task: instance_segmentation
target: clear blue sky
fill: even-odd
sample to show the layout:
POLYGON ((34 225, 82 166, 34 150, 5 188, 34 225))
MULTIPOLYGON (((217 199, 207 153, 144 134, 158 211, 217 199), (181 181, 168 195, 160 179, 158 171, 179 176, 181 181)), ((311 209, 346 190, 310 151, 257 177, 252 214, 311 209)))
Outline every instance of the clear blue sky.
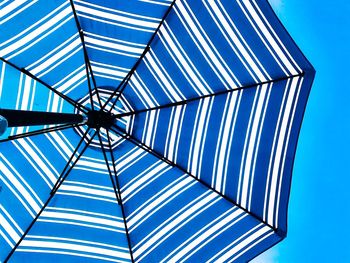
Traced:
POLYGON ((348 79, 350 75, 350 0, 269 0, 281 20, 298 45, 316 69, 316 77, 308 103, 300 136, 294 168, 292 189, 289 207, 288 235, 285 240, 256 259, 253 263, 283 262, 350 262, 350 152, 350 85, 348 79))

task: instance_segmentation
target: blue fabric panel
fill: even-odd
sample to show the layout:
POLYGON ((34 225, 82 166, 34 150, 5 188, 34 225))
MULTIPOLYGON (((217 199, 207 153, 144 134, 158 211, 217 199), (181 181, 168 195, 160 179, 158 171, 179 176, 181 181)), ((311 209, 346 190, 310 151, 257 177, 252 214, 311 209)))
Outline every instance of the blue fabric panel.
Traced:
POLYGON ((133 67, 141 55, 169 6, 172 1, 120 1, 75 0, 74 3, 81 26, 84 32, 84 38, 86 43, 87 51, 98 86, 111 86, 116 88, 123 79, 133 67))
MULTIPOLYGON (((12 3, 12 5, 18 5, 19 10, 15 12, 8 14, 4 11, 5 18, 0 28, 0 57, 1 57, 13 63, 20 68, 24 68, 34 75, 62 93, 67 95, 76 100, 80 98, 88 92, 87 81, 85 69, 83 49, 74 18, 70 2, 65 0, 60 0, 48 1, 40 0, 38 1, 28 1, 20 4, 12 3)), ((11 5, 10 1, 7 5, 11 5)), ((5 5, 4 10, 7 10, 5 5)))
POLYGON ((106 163, 103 157, 102 152, 89 148, 80 159, 37 220, 11 258, 10 262, 22 262, 26 260, 33 262, 47 262, 52 261, 75 262, 79 261, 90 262, 101 261, 124 262, 130 262, 130 256, 121 209, 117 203, 116 198, 109 175, 106 163))
POLYGON ((281 239, 272 229, 197 181, 192 177, 169 165, 131 143, 125 140, 114 152, 116 160, 116 165, 126 217, 128 230, 132 246, 133 255, 136 262, 164 262, 186 260, 190 262, 200 262, 217 260, 222 263, 232 259, 240 261, 248 260, 261 251, 271 242, 275 242, 281 239), (264 240, 269 242, 260 244, 264 240))
POLYGON ((0 178, 1 187, 0 198, 1 233, 0 240, 0 260, 3 261, 22 236, 24 232, 40 210, 48 198, 50 192, 80 139, 73 130, 63 130, 65 131, 51 133, 46 135, 39 135, 10 142, 0 143, 0 178), (67 138, 71 138, 69 144, 66 143, 67 138))
POLYGON ((152 108, 158 106, 201 96, 275 80, 291 76, 295 76, 312 69, 308 62, 299 51, 293 41, 285 32, 281 33, 282 27, 277 19, 264 1, 243 1, 204 2, 200 1, 177 1, 151 44, 150 50, 140 64, 125 90, 125 96, 135 104, 136 109, 152 108))
POLYGON ((302 114, 310 87, 311 75, 306 78, 299 77, 232 92, 189 102, 185 105, 171 107, 135 114, 132 136, 139 140, 205 183, 258 216, 265 221, 269 221, 270 225, 280 229, 286 232, 286 211, 294 152, 302 114))

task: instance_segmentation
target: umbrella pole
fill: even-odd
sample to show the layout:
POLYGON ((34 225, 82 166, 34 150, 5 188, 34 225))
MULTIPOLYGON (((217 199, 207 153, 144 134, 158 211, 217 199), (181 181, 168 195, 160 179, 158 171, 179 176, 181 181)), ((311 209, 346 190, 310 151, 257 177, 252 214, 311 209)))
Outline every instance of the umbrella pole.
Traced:
POLYGON ((20 110, 0 109, 0 116, 4 117, 7 121, 7 126, 10 127, 33 126, 38 125, 66 124, 78 124, 84 122, 84 117, 79 114, 57 113, 48 112, 28 111, 20 110))

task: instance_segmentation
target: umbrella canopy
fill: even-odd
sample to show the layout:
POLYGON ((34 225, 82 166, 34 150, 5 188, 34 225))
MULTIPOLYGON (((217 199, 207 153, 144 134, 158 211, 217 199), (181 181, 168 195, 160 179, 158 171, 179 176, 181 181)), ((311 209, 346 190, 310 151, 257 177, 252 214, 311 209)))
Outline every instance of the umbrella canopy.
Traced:
MULTIPOLYGON (((287 231, 287 210, 293 164, 300 127, 315 71, 277 19, 267 1, 230 0, 214 1, 153 0, 127 1, 80 0, 0 1, 1 14, 0 27, 0 105, 2 109, 67 114, 79 120, 73 123, 66 121, 8 127, 0 145, 0 220, 0 260, 13 262, 88 261, 137 262, 216 262, 248 261, 283 239, 287 231)), ((0 119, 4 127, 12 120, 0 119)))

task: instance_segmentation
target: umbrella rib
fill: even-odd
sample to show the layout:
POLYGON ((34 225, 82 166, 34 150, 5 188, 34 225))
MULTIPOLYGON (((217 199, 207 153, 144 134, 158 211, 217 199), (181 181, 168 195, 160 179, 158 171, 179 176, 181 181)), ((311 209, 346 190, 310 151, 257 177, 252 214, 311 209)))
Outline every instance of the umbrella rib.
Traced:
MULTIPOLYGON (((6 263, 11 257, 22 241, 28 233, 37 220, 50 202, 51 200, 54 196, 58 189, 62 184, 63 182, 67 177, 74 166, 83 154, 96 134, 96 131, 95 134, 90 138, 88 142, 84 147, 81 153, 80 154, 69 169, 65 174, 64 178, 62 180, 57 186, 57 187, 52 190, 49 197, 45 203, 44 205, 36 216, 23 234, 20 239, 13 248, 9 254, 6 258, 4 262, 6 263)), ((68 162, 65 168, 57 182, 59 182, 60 179, 63 175, 66 168, 69 164, 72 158, 68 161, 68 162)), ((80 142, 79 143, 79 147, 84 138, 84 136, 80 142)), ((74 156, 75 152, 74 154, 71 156, 74 156)), ((83 134, 86 135, 87 133, 83 134)), ((78 146, 77 149, 79 148, 78 146)))
POLYGON ((235 201, 219 192, 208 184, 200 180, 196 177, 177 164, 169 160, 161 154, 156 151, 143 143, 129 134, 123 134, 123 132, 119 130, 121 129, 115 125, 112 126, 116 129, 111 129, 111 130, 130 142, 151 154, 161 160, 164 161, 170 165, 177 168, 183 172, 190 176, 198 182, 205 186, 209 189, 213 191, 220 196, 231 203, 232 204, 236 206, 256 219, 272 229, 278 235, 283 238, 286 236, 286 233, 283 231, 270 225, 266 222, 262 220, 259 216, 243 207, 235 201))
POLYGON ((56 131, 60 131, 69 128, 77 127, 80 126, 85 125, 84 123, 82 124, 65 124, 57 126, 39 130, 29 132, 16 135, 10 136, 6 139, 0 140, 0 142, 5 142, 23 138, 33 136, 51 132, 56 131))
MULTIPOLYGON (((93 95, 91 85, 90 77, 88 67, 86 61, 85 51, 84 53, 85 67, 86 71, 86 75, 88 82, 88 86, 90 98, 90 102, 92 110, 94 110, 94 106, 93 95)), ((99 100, 98 100, 99 102, 101 101, 99 100)), ((97 91, 96 94, 98 93, 97 91)))
POLYGON ((40 216, 41 214, 49 203, 53 197, 55 195, 50 195, 48 199, 47 200, 44 205, 36 216, 32 221, 31 223, 23 234, 20 239, 13 248, 9 254, 6 258, 4 262, 4 263, 8 262, 8 261, 11 257, 20 244, 32 227, 40 216))
MULTIPOLYGON (((126 234, 127 239, 129 248, 130 255, 131 257, 131 261, 134 262, 130 237, 128 230, 124 208, 122 201, 120 186, 119 182, 115 165, 115 161, 111 144, 110 137, 108 129, 107 131, 108 143, 109 145, 112 162, 115 176, 116 184, 116 188, 114 188, 114 190, 117 197, 117 199, 119 194, 119 197, 120 205, 121 209, 123 218, 126 234)), ((113 186, 114 187, 115 187, 115 185, 113 179, 114 178, 111 178, 113 186)))
MULTIPOLYGON (((110 101, 110 99, 114 96, 115 96, 119 89, 120 89, 120 92, 118 93, 116 98, 111 106, 109 111, 107 112, 111 112, 115 106, 115 105, 119 99, 126 86, 132 75, 132 74, 128 74, 126 79, 123 79, 122 85, 117 87, 117 88, 107 100, 104 105, 103 110, 105 107, 110 101)), ((132 71, 128 72, 130 73, 132 71)))
POLYGON ((117 193, 116 187, 113 178, 112 171, 111 171, 107 157, 106 150, 105 151, 101 136, 98 132, 98 136, 100 144, 104 158, 105 161, 107 166, 108 171, 113 187, 114 192, 116 196, 117 202, 119 205, 120 203, 120 198, 118 194, 117 193))
POLYGON ((0 60, 4 62, 13 67, 24 74, 30 77, 36 81, 43 85, 60 97, 65 100, 76 108, 78 108, 78 109, 86 114, 89 110, 84 106, 67 96, 53 88, 48 84, 34 75, 24 68, 21 68, 9 61, 1 57, 0 56, 0 60))
POLYGON ((98 100, 98 103, 102 109, 102 105, 101 101, 97 87, 95 78, 93 73, 92 68, 89 57, 87 52, 85 43, 83 30, 79 22, 75 7, 73 0, 70 0, 70 3, 74 17, 76 25, 81 41, 83 49, 85 66, 86 70, 86 75, 88 80, 88 84, 92 109, 94 110, 94 108, 92 98, 92 90, 89 76, 91 75, 91 77, 98 100))
POLYGON ((171 107, 183 105, 187 104, 187 103, 203 99, 220 95, 226 94, 237 91, 256 87, 257 86, 263 85, 286 80, 291 79, 296 77, 300 77, 305 75, 305 71, 295 75, 287 76, 267 81, 254 84, 247 85, 237 88, 231 90, 227 90, 221 91, 214 93, 192 98, 178 102, 170 103, 151 108, 128 112, 115 115, 115 118, 120 118, 133 115, 150 111, 155 110, 171 107))
MULTIPOLYGON (((95 136, 97 132, 96 130, 95 132, 88 141, 86 145, 84 147, 81 152, 77 157, 75 161, 73 163, 69 168, 67 172, 63 175, 63 172, 60 177, 61 178, 63 178, 59 181, 58 179, 58 184, 56 183, 57 185, 55 189, 54 187, 52 191, 51 192, 52 196, 53 195, 57 192, 58 188, 62 185, 65 179, 66 179, 73 168, 88 147, 95 136)), ((68 163, 69 165, 69 162, 68 163)))
POLYGON ((150 46, 165 20, 172 9, 174 5, 176 0, 173 0, 164 15, 158 26, 154 32, 152 36, 148 42, 143 52, 139 58, 129 72, 107 100, 103 106, 102 109, 103 110, 116 94, 117 94, 117 96, 114 102, 109 111, 111 111, 119 99, 127 84, 131 77, 142 60, 150 49, 150 46), (120 92, 118 94, 117 93, 118 91, 120 92))
MULTIPOLYGON (((67 169, 69 165, 78 151, 81 145, 85 139, 87 135, 90 130, 90 128, 88 128, 82 137, 72 154, 70 158, 66 164, 60 176, 53 187, 51 191, 51 194, 58 188, 63 177, 64 176, 67 169)), ((78 160, 79 158, 79 154, 77 158, 78 160)), ((87 145, 91 142, 89 141, 87 145)), ((92 136, 91 138, 93 138, 92 136)))

